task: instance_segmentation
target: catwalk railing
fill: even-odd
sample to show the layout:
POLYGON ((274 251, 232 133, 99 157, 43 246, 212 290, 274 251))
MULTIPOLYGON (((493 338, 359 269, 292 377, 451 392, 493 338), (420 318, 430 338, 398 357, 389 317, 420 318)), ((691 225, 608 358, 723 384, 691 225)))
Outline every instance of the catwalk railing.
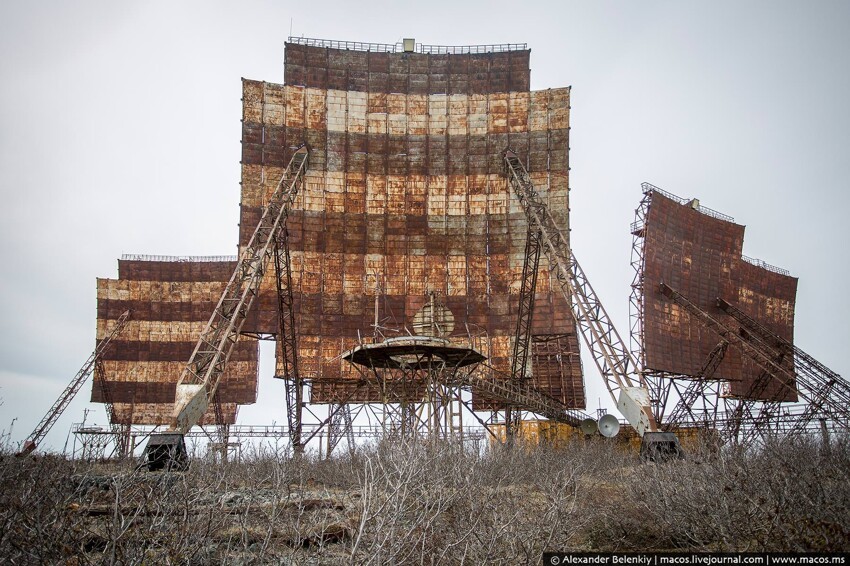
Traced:
MULTIPOLYGON (((392 44, 321 39, 289 36, 287 43, 315 47, 345 50, 378 52, 399 53, 405 52, 404 43, 400 42, 392 44)), ((413 52, 423 54, 480 54, 527 50, 527 43, 482 44, 478 45, 454 46, 431 45, 416 43, 413 52)))

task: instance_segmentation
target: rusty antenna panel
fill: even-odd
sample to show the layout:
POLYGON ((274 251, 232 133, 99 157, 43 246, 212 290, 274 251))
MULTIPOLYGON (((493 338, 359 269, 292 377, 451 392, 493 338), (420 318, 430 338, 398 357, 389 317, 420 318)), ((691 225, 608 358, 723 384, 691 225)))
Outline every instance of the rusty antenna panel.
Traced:
POLYGON ((644 376, 651 389, 656 420, 669 430, 684 426, 701 426, 716 429, 725 440, 749 443, 766 434, 796 434, 809 429, 811 421, 820 418, 843 430, 850 426, 846 406, 850 396, 849 383, 793 344, 794 315, 797 280, 786 270, 742 255, 744 228, 731 218, 701 205, 697 199, 685 200, 644 182, 644 196, 631 229, 634 239, 632 261, 635 272, 632 297, 632 345, 644 369, 644 376), (804 409, 794 412, 788 408, 800 400, 804 409), (795 416, 776 420, 782 413, 795 416))
MULTIPOLYGON (((480 341, 483 354, 504 373, 509 371, 523 265, 527 224, 521 209, 510 200, 499 151, 509 142, 524 151, 559 220, 567 226, 569 89, 529 92, 528 50, 489 50, 485 53, 419 53, 413 58, 392 51, 299 40, 286 45, 284 85, 250 81, 243 82, 243 157, 242 240, 256 220, 269 187, 279 173, 280 157, 295 140, 306 139, 311 151, 311 169, 289 221, 294 313, 298 337, 298 358, 303 378, 313 383, 311 403, 329 403, 341 398, 359 376, 339 355, 364 341, 409 335, 424 323, 421 316, 432 295, 439 296, 451 341, 480 341)), ((585 401, 574 323, 567 304, 552 288, 548 269, 540 268, 531 354, 535 384, 571 407, 583 408, 585 401)), ((277 313, 270 285, 261 292, 260 308, 246 326, 257 335, 275 332, 277 313)), ((498 407, 484 395, 473 396, 476 408, 498 407)), ((357 399, 368 400, 367 390, 360 389, 357 399)))
MULTIPOLYGON (((296 451, 327 429, 329 450, 350 432, 362 406, 384 405, 382 417, 411 423, 411 411, 385 409, 394 403, 429 411, 444 401, 454 408, 436 418, 433 429, 462 434, 461 407, 484 427, 504 423, 507 437, 527 410, 578 427, 586 403, 578 340, 580 329, 611 393, 645 388, 648 429, 712 425, 727 439, 750 441, 779 423, 790 432, 807 430, 820 418, 847 428, 848 383, 793 344, 793 322, 797 280, 785 270, 742 255, 744 228, 730 217, 647 184, 633 226, 632 352, 622 344, 573 256, 569 240, 569 168, 570 88, 530 90, 530 52, 525 43, 438 47, 407 39, 393 45, 290 37, 286 45, 282 83, 243 79, 240 224, 236 242, 244 251, 269 206, 295 149, 307 145, 311 161, 272 250, 275 269, 265 271, 224 362, 211 358, 199 371, 215 366, 214 406, 199 421, 223 429, 219 444, 227 448, 226 427, 235 423, 238 406, 257 400, 258 339, 278 342, 276 376, 285 379, 289 437, 296 451), (394 346, 409 348, 397 367, 381 367, 379 379, 365 379, 363 370, 394 346), (536 222, 523 195, 546 209, 546 223, 536 222), (448 361, 452 352, 476 352, 475 365, 448 361), (424 352, 444 370, 409 363, 424 352), (321 423, 305 423, 319 406, 326 416, 321 423), (359 370, 354 361, 358 352, 371 353, 359 370), (557 227, 557 243, 541 236, 557 227), (508 176, 521 191, 512 198, 508 176), (786 408, 802 399, 799 412, 786 408)), ((111 406, 110 421, 124 427, 170 423, 178 377, 216 307, 238 262, 230 256, 131 256, 120 259, 118 279, 98 279, 98 340, 103 340, 125 310, 134 316, 99 360, 92 400, 111 406)), ((213 383, 200 375, 192 382, 213 383)))

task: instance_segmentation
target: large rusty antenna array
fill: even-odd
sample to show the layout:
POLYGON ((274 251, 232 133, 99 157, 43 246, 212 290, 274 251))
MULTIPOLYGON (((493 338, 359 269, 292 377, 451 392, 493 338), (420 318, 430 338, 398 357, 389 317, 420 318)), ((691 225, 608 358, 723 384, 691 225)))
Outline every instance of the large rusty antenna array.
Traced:
MULTIPOLYGON (((170 424, 181 437, 203 434, 226 456, 240 438, 286 438, 294 454, 319 439, 328 455, 345 440, 352 449, 358 435, 513 440, 530 413, 578 429, 587 418, 579 334, 618 409, 644 438, 689 429, 713 429, 727 441, 750 442, 772 433, 800 434, 816 428, 846 429, 847 382, 793 344, 793 307, 796 279, 740 254, 743 229, 729 217, 646 184, 634 226, 631 346, 619 334, 574 255, 569 240, 569 87, 531 91, 528 45, 431 46, 408 39, 393 45, 290 37, 285 47, 283 84, 243 79, 243 104, 239 243, 243 258, 130 256, 120 259, 118 278, 98 280, 98 337, 102 340, 124 311, 132 308, 134 322, 96 362, 92 400, 107 404, 114 431, 77 430, 80 436, 121 435, 122 452, 131 452, 139 437, 170 424), (278 347, 275 374, 283 383, 286 425, 253 428, 236 424, 237 407, 257 399, 258 340, 274 341, 278 347), (687 250, 679 225, 687 220, 706 233, 706 256, 723 258, 700 272, 701 251, 671 271, 670 241, 687 250), (781 304, 776 321, 739 298, 733 284, 746 289, 744 296, 781 304), (674 337, 673 328, 697 334, 705 339, 688 342, 674 337), (309 144, 309 165, 292 155, 305 142, 309 144), (673 351, 685 352, 678 366, 671 361, 673 351)), ((179 445, 160 437, 163 451, 179 445)))

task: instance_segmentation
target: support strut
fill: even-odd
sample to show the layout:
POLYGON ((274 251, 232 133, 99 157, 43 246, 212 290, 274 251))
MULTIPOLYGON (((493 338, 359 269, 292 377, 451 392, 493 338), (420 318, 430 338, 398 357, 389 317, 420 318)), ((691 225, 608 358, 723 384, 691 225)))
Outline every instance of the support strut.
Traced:
POLYGON ((303 401, 303 385, 298 366, 297 351, 297 343, 293 303, 291 265, 288 233, 285 225, 277 240, 274 250, 278 304, 279 337, 278 341, 283 368, 283 374, 274 376, 285 380, 285 398, 291 446, 294 454, 302 454, 304 449, 301 436, 303 401))
MULTIPOLYGON (((850 430, 850 409, 839 401, 843 396, 841 392, 824 400, 823 390, 830 385, 829 370, 808 356, 806 371, 795 371, 786 367, 776 350, 768 345, 766 341, 771 333, 761 335, 748 331, 743 327, 735 328, 720 322, 694 304, 680 293, 662 282, 660 286, 663 294, 690 313, 698 322, 741 350, 743 354, 756 363, 779 384, 803 398, 810 405, 818 405, 827 404, 836 423, 845 429, 850 430), (815 366, 820 371, 814 371, 815 366)), ((731 314, 737 309, 726 303, 720 307, 731 314)), ((738 318, 745 321, 746 314, 737 311, 738 318)), ((756 329, 760 326, 756 321, 747 322, 756 329)), ((792 346, 792 350, 797 353, 798 348, 792 346)), ((834 379, 839 376, 831 372, 834 379)), ((772 336, 779 339, 781 344, 782 339, 777 336, 772 336)), ((763 375, 759 380, 766 379, 763 375)))
MULTIPOLYGON (((511 378, 515 383, 524 383, 528 376, 528 367, 532 328, 534 305, 540 258, 542 233, 530 227, 527 234, 517 317, 517 322, 512 359, 511 378)), ((522 414, 520 409, 509 405, 506 410, 506 437, 510 443, 519 429, 522 414)))

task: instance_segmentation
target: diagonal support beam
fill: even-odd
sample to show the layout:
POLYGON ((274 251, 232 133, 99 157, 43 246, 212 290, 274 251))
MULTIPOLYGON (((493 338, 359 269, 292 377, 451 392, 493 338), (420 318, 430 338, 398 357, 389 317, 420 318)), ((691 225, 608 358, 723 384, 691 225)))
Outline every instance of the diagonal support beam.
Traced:
POLYGON ((540 232, 543 250, 565 300, 573 306, 572 310, 577 326, 614 401, 620 409, 632 415, 632 423, 642 436, 644 432, 657 432, 657 425, 650 407, 645 405, 649 400, 649 394, 639 377, 639 370, 635 360, 614 326, 583 271, 569 248, 566 233, 557 223, 537 193, 525 167, 515 153, 509 150, 504 155, 508 178, 525 211, 530 229, 540 232))
MULTIPOLYGON (((24 456, 34 451, 50 430, 79 391, 89 375, 94 371, 102 356, 106 352, 114 338, 119 335, 125 327, 132 311, 127 310, 117 319, 113 328, 104 339, 100 340, 94 350, 80 369, 47 412, 33 431, 24 442, 21 450, 15 455, 24 456)), ((106 410, 111 411, 111 404, 107 403, 110 407, 106 410)))
POLYGON ((579 411, 570 408, 559 401, 533 388, 527 383, 521 383, 508 379, 500 379, 482 372, 472 372, 462 378, 464 382, 468 385, 517 408, 527 410, 544 416, 554 421, 562 422, 579 429, 582 421, 588 417, 579 411))
POLYGON ((293 155, 246 247, 242 251, 236 267, 185 368, 178 382, 171 430, 183 435, 199 421, 216 392, 227 363, 240 334, 241 329, 256 298, 267 266, 276 247, 275 243, 283 228, 290 208, 302 184, 307 165, 308 152, 306 146, 301 146, 293 155))
MULTIPOLYGON (((797 387, 798 374, 786 367, 781 361, 777 362, 776 351, 749 332, 723 324, 691 302, 680 293, 662 282, 660 286, 663 294, 690 313, 699 322, 741 350, 743 354, 752 360, 784 387, 796 393, 809 404, 817 404, 821 397, 817 392, 819 388, 797 387)), ((831 403, 836 422, 842 427, 850 431, 850 409, 846 406, 841 406, 837 403, 831 403)))
POLYGON ((697 420, 693 413, 692 408, 698 399, 704 396, 708 382, 713 376, 725 356, 728 346, 728 341, 721 340, 713 349, 707 358, 699 375, 689 383, 685 391, 681 393, 679 401, 664 426, 668 430, 673 427, 680 425, 687 415, 692 423, 697 420))
POLYGON ((637 386, 631 375, 637 373, 637 365, 611 322, 608 315, 568 246, 564 231, 558 226, 536 192, 527 171, 515 153, 507 150, 505 157, 510 181, 525 210, 530 227, 540 232, 546 257, 556 276, 560 288, 566 300, 573 305, 573 314, 597 366, 614 401, 618 402, 619 393, 623 388, 637 386))

